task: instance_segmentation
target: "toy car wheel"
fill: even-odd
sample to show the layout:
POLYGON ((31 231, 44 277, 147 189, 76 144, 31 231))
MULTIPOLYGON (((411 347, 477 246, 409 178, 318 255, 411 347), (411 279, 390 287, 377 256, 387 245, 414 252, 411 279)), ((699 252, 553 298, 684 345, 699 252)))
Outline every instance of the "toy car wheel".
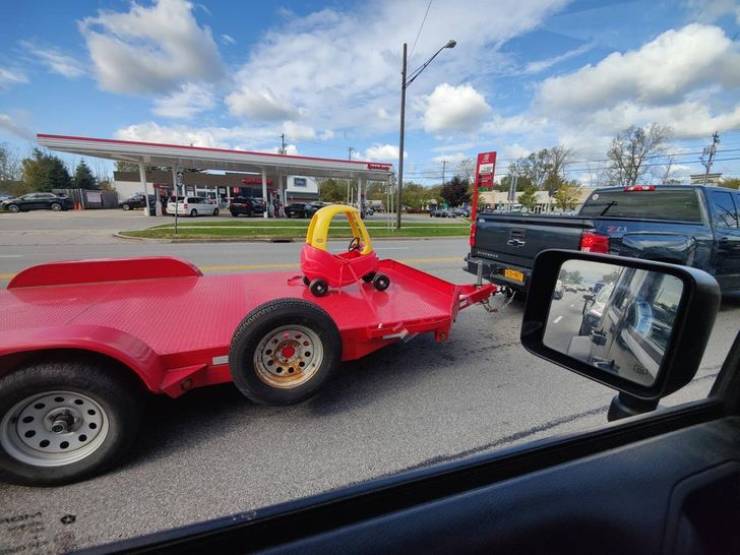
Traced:
POLYGON ((302 279, 303 284, 308 287, 309 285, 310 287, 310 280, 307 276, 303 276, 302 279))
POLYGON ((369 273, 362 276, 363 281, 366 283, 371 283, 377 274, 374 272, 369 272, 369 273))
POLYGON ((28 366, 3 377, 0 381, 0 472, 12 482, 30 485, 60 485, 85 479, 118 462, 130 451, 138 430, 141 411, 138 385, 116 373, 117 369, 101 369, 97 364, 89 362, 49 361, 28 366))
POLYGON ((285 405, 300 402, 314 395, 335 369, 341 357, 341 338, 335 323, 325 311, 312 303, 296 299, 279 299, 267 303, 255 309, 241 323, 233 336, 229 357, 232 377, 237 388, 248 398, 256 403, 272 405, 285 405))
POLYGON ((389 287, 390 283, 390 279, 386 275, 382 274, 378 274, 374 276, 372 281, 375 288, 379 291, 384 291, 389 287))
POLYGON ((325 296, 328 292, 328 286, 327 282, 321 279, 316 279, 310 282, 309 288, 311 292, 314 296, 319 297, 325 296))

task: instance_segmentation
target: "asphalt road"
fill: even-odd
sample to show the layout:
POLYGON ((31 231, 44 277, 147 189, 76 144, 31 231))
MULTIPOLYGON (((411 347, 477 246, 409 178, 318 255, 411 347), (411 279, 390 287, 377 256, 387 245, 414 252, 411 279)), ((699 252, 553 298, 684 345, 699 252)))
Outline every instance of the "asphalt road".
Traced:
MULTIPOLYGON (((230 384, 196 391, 176 400, 153 398, 139 445, 125 465, 105 475, 73 486, 40 489, 0 485, 0 552, 26 546, 27 551, 59 552, 249 510, 337 488, 395 472, 519 444, 540 438, 602 426, 606 424, 606 408, 614 392, 526 353, 517 340, 523 307, 517 301, 495 315, 473 306, 460 314, 448 343, 436 344, 430 336, 394 345, 357 362, 344 364, 335 378, 316 398, 298 406, 280 408, 251 405, 230 384)), ((297 259, 299 244, 234 243, 202 244, 144 243, 116 240, 101 232, 95 241, 85 242, 77 227, 66 236, 64 229, 56 231, 56 243, 40 244, 36 236, 23 245, 0 245, 0 274, 6 277, 28 265, 53 259, 167 254, 186 257, 209 272, 260 271, 290 267, 297 259)), ((402 259, 442 278, 467 283, 473 278, 459 269, 467 245, 465 239, 439 239, 426 241, 378 241, 380 256, 402 259)), ((692 384, 665 401, 667 405, 705 397, 740 325, 740 304, 726 305, 720 313, 700 371, 692 384)), ((4 216, 0 218, 0 243, 5 243, 4 216)))

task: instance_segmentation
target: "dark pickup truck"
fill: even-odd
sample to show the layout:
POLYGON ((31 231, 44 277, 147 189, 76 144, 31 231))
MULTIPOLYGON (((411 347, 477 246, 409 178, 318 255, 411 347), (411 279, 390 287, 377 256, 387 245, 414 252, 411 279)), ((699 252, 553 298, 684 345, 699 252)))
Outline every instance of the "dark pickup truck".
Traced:
POLYGON ((466 257, 466 270, 474 274, 482 271, 483 277, 522 292, 526 291, 534 259, 540 251, 552 248, 581 250, 648 259, 697 267, 715 275, 724 294, 740 294, 740 192, 725 188, 710 186, 670 185, 652 186, 641 185, 630 187, 614 187, 595 190, 586 200, 577 216, 536 216, 480 213, 471 227, 471 251, 466 257))

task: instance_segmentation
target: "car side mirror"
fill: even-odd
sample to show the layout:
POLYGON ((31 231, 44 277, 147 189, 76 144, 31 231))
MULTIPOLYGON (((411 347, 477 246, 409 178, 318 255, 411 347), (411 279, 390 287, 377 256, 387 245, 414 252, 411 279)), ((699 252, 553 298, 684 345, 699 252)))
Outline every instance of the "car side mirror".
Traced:
POLYGON ((563 250, 546 250, 537 256, 531 277, 521 332, 521 341, 526 349, 536 355, 621 392, 610 407, 609 420, 656 409, 659 399, 681 388, 693 379, 701 361, 720 303, 720 291, 716 280, 706 272, 694 268, 644 260, 563 250), (553 298, 553 292, 558 281, 570 286, 560 298, 553 298), (599 293, 579 295, 572 290, 584 286, 599 293))

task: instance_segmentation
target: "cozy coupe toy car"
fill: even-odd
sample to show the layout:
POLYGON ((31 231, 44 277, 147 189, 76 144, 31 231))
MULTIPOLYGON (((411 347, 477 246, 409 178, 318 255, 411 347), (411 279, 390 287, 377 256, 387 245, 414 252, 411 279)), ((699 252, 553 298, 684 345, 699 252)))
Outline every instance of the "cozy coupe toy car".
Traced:
POLYGON ((387 289, 390 283, 388 276, 378 272, 379 259, 373 249, 370 237, 358 210, 354 207, 342 205, 331 205, 320 209, 314 215, 309 225, 305 244, 302 249, 300 259, 304 282, 315 296, 323 296, 327 294, 329 287, 338 288, 362 280, 367 283, 371 283, 379 292, 387 289), (344 213, 349 224, 352 236, 347 252, 334 254, 327 250, 329 229, 334 217, 344 213))

